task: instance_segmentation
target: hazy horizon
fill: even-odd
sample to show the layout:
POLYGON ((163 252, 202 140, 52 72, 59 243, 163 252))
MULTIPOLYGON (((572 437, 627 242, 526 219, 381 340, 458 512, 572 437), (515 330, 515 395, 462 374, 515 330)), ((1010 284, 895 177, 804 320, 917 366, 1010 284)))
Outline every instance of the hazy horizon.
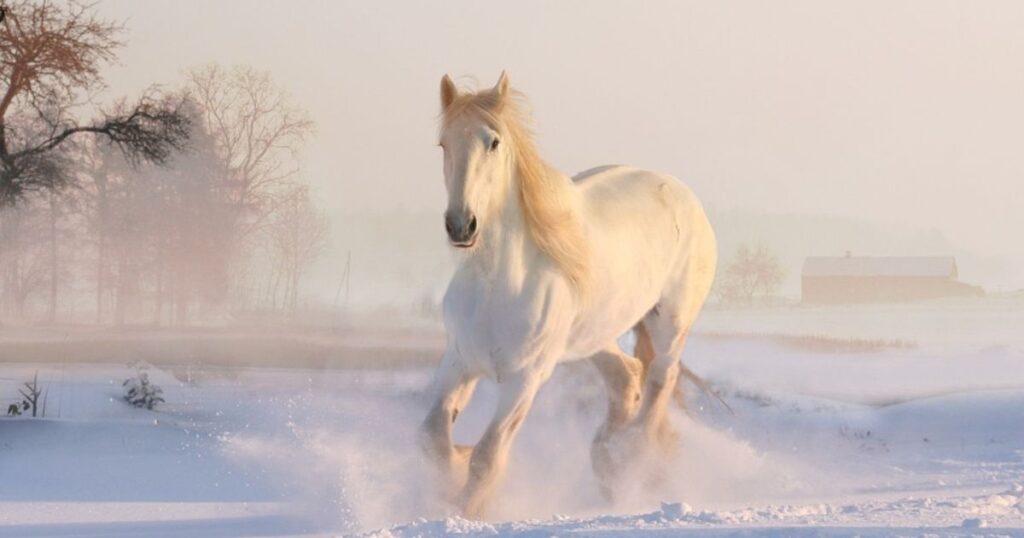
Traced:
MULTIPOLYGON (((102 16, 125 20, 128 29, 118 63, 105 71, 109 97, 137 93, 153 82, 178 85, 185 69, 210 63, 249 65, 269 72, 317 122, 317 134, 303 151, 304 177, 314 185, 337 228, 343 216, 441 212, 445 200, 435 136, 439 80, 444 73, 489 86, 507 68, 513 84, 531 98, 542 151, 549 161, 568 174, 604 163, 624 163, 671 173, 691 185, 714 216, 727 212, 834 217, 890 225, 897 231, 937 233, 949 241, 949 254, 970 253, 960 270, 984 274, 982 285, 1004 290, 1024 287, 1024 251, 1009 236, 1011 229, 1024 229, 1024 215, 1015 199, 1024 170, 1024 72, 1019 67, 1024 55, 1024 4, 1008 2, 976 4, 929 2, 646 3, 626 9, 611 2, 520 3, 515 10, 498 4, 455 2, 438 5, 370 2, 269 3, 105 0, 97 7, 102 16), (1007 268, 1000 273, 981 269, 976 258, 1007 268)), ((342 265, 347 246, 338 240, 315 276, 322 287, 342 265)), ((438 216, 436 247, 444 257, 442 227, 438 216)), ((837 243, 834 254, 849 248, 837 243)))
POLYGON ((556 536, 933 536, 1024 535, 1024 252, 1011 230, 1024 230, 1024 2, 1007 0, 558 1, 232 0, 0 0, 7 17, 0 24, 0 387, 2 454, 0 536, 556 536), (532 103, 539 153, 567 176, 612 163, 678 176, 704 205, 660 174, 604 169, 576 191, 539 171, 504 87, 470 102, 498 115, 498 133, 484 133, 446 81, 445 151, 437 147, 441 78, 447 73, 465 87, 491 88, 503 70, 532 103))

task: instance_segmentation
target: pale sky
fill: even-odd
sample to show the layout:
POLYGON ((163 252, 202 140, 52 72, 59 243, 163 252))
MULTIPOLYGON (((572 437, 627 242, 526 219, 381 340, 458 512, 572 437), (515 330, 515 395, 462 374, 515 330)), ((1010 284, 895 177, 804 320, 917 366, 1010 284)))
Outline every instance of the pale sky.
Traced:
POLYGON ((439 152, 435 146, 438 82, 445 72, 493 85, 501 69, 508 69, 512 84, 531 96, 542 150, 550 162, 569 174, 605 163, 622 163, 667 172, 682 178, 713 208, 846 216, 940 231, 958 246, 1024 266, 1024 188, 1024 2, 860 1, 838 2, 613 2, 581 1, 307 2, 104 0, 98 8, 105 16, 126 20, 129 31, 119 64, 105 72, 113 94, 133 94, 153 82, 178 83, 185 68, 206 63, 247 64, 270 72, 316 120, 319 134, 304 151, 305 173, 332 212, 424 210, 441 212, 445 202, 439 152))

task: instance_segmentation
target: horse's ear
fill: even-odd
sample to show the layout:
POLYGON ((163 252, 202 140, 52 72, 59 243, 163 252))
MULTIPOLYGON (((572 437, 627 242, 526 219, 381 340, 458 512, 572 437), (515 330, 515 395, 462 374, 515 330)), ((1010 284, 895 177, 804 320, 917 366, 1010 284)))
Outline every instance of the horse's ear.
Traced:
POLYGON ((442 79, 441 84, 441 99, 442 111, 447 110, 454 101, 458 94, 458 89, 448 74, 445 74, 442 79))
POLYGON ((496 85, 495 84, 494 90, 497 94, 500 99, 503 100, 506 98, 509 92, 509 78, 507 74, 507 71, 503 70, 496 85))

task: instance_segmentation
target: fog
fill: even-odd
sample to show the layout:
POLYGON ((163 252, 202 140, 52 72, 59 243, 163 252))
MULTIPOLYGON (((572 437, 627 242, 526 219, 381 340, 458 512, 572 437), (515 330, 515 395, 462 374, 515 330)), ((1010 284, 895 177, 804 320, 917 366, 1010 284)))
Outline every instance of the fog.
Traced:
MULTIPOLYGON (((8 20, 0 23, 0 400, 1 475, 16 487, 0 487, 0 535, 331 535, 371 531, 373 536, 636 534, 785 536, 797 528, 812 534, 960 536, 968 528, 1009 535, 1024 527, 1024 331, 1024 207, 1019 200, 1024 165, 1024 3, 935 1, 609 2, 107 0, 91 3, 0 0, 8 20), (676 381, 675 362, 644 355, 642 335, 665 336, 653 320, 679 321, 666 289, 698 297, 706 270, 693 264, 685 288, 665 288, 638 331, 617 336, 620 349, 639 358, 609 367, 612 352, 561 364, 539 392, 530 416, 496 420, 521 431, 485 522, 450 501, 422 450, 424 414, 435 409, 427 425, 453 426, 452 471, 478 472, 481 451, 462 458, 511 400, 507 387, 532 388, 538 358, 520 360, 492 334, 534 324, 512 308, 480 307, 485 324, 444 328, 439 303, 459 258, 448 243, 442 214, 447 204, 438 138, 440 80, 448 73, 464 88, 489 88, 503 70, 530 99, 541 155, 567 175, 612 162, 668 173, 687 183, 704 205, 719 245, 716 280, 696 322, 668 335, 686 367, 676 381), (600 480, 591 467, 605 433, 624 434, 616 446, 625 472, 600 480), (492 371, 438 404, 432 382, 479 372, 492 371), (434 375, 443 354, 465 364, 459 375, 434 375), (64 23, 90 37, 84 43, 51 38, 64 23)), ((619 327, 584 308, 572 310, 550 292, 542 316, 577 315, 571 338, 596 342, 584 325, 619 327)), ((631 311, 622 297, 648 297, 616 279, 607 318, 631 311)), ((512 407, 529 411, 532 393, 512 407)))
POLYGON ((208 63, 245 64, 269 72, 317 122, 317 136, 303 149, 304 176, 313 184, 335 223, 333 248, 310 280, 307 293, 332 297, 348 251, 353 250, 353 277, 359 288, 388 285, 389 300, 399 302, 409 288, 444 287, 446 258, 440 214, 445 202, 436 138, 437 85, 445 72, 467 83, 493 84, 502 68, 532 101, 541 148, 547 160, 569 174, 603 163, 622 163, 669 172, 691 185, 707 206, 727 254, 743 241, 762 241, 785 253, 786 295, 796 296, 800 260, 809 255, 939 254, 957 256, 962 279, 995 291, 1024 287, 1024 252, 1012 235, 1024 225, 1017 194, 1024 171, 1024 73, 1018 68, 1024 55, 1024 6, 1010 1, 968 5, 957 2, 726 2, 649 2, 629 7, 609 2, 440 3, 370 2, 242 3, 123 0, 102 2, 101 13, 128 21, 129 34, 118 63, 104 72, 112 94, 134 92, 155 81, 176 82, 184 69, 208 63), (399 240, 376 232, 410 220, 415 214, 418 231, 399 240), (798 236, 764 227, 765 221, 791 220, 798 236), (401 259, 411 249, 429 256, 413 261, 401 259), (443 272, 428 278, 418 267, 443 272), (420 278, 413 287, 404 274, 420 278))

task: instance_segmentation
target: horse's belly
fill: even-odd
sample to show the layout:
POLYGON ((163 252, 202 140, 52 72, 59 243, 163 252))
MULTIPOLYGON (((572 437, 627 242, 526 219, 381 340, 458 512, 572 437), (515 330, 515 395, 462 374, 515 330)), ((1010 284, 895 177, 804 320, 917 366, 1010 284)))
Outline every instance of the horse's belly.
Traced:
POLYGON ((676 254, 675 246, 666 240, 659 244, 644 236, 637 236, 626 241, 618 248, 609 248, 602 252, 604 262, 595 267, 597 279, 590 302, 578 312, 569 340, 567 359, 585 358, 606 348, 643 318, 658 302, 671 271, 673 260, 676 254))
POLYGON ((634 326, 657 302, 658 289, 650 285, 647 289, 626 288, 631 295, 617 295, 608 300, 599 302, 579 315, 571 331, 564 360, 574 360, 586 358, 606 348, 634 326))

